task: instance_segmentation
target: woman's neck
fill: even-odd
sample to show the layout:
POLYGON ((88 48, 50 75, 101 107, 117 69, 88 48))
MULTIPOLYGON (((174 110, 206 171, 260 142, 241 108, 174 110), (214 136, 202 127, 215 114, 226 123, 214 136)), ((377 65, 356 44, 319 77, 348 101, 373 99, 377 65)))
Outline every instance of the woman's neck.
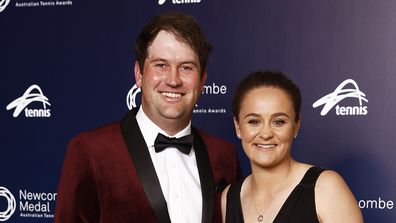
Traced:
POLYGON ((272 167, 266 167, 252 166, 251 185, 252 190, 255 190, 257 196, 260 193, 266 193, 271 194, 275 193, 279 190, 286 184, 294 168, 296 162, 291 159, 279 165, 272 167))

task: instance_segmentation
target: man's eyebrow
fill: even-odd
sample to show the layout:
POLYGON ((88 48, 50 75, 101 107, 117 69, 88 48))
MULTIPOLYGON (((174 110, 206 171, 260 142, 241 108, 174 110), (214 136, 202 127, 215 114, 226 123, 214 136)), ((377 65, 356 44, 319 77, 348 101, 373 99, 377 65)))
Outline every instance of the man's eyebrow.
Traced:
POLYGON ((166 62, 169 61, 165 59, 160 57, 154 57, 152 58, 148 57, 147 60, 148 58, 150 62, 156 62, 161 61, 166 62))
POLYGON ((192 64, 198 67, 198 64, 194 61, 186 60, 188 61, 184 61, 180 63, 182 64, 192 64))

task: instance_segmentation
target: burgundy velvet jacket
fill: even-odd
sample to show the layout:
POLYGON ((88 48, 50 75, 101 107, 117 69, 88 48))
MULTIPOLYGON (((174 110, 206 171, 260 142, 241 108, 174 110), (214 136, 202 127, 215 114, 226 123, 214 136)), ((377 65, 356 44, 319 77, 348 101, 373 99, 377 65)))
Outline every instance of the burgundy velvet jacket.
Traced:
MULTIPOLYGON (((104 223, 161 222, 170 222, 166 202, 162 193, 159 182, 146 145, 135 118, 136 110, 131 110, 120 123, 111 124, 89 132, 83 133, 71 140, 67 149, 58 190, 55 213, 55 223, 61 223, 97 222, 104 223)), ((194 150, 196 154, 197 164, 200 177, 203 201, 202 222, 221 222, 221 216, 220 199, 222 190, 229 184, 242 176, 234 144, 230 143, 193 128, 192 132, 194 136, 194 150)))

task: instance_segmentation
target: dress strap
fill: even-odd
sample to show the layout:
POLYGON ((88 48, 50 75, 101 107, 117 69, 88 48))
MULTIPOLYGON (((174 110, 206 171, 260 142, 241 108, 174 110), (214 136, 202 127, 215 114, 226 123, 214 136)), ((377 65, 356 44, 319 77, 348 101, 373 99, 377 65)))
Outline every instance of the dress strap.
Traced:
POLYGON ((317 216, 315 202, 315 185, 317 180, 319 176, 325 169, 318 167, 310 167, 305 173, 302 179, 299 183, 294 189, 286 200, 274 221, 274 223, 297 222, 302 222, 319 223, 317 216))
POLYGON ((306 172, 303 178, 300 183, 300 185, 305 186, 309 186, 314 187, 319 176, 322 172, 326 170, 326 169, 319 167, 313 166, 306 172))
POLYGON ((243 217, 241 203, 240 197, 241 187, 243 183, 245 178, 243 178, 231 184, 227 193, 226 214, 226 223, 236 223, 243 222, 243 217))

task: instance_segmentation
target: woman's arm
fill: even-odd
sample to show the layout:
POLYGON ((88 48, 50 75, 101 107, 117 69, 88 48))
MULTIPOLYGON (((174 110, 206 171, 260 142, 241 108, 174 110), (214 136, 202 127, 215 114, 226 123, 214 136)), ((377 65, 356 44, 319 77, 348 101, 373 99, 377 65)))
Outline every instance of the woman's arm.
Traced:
POLYGON ((222 218, 222 222, 225 223, 226 219, 226 207, 227 199, 227 195, 230 185, 229 185, 223 190, 221 198, 221 206, 222 218))
POLYGON ((362 214, 360 209, 356 200, 345 181, 343 179, 337 172, 329 170, 325 170, 319 177, 316 184, 315 191, 315 201, 317 212, 318 217, 321 223, 362 223, 364 222, 362 214))

